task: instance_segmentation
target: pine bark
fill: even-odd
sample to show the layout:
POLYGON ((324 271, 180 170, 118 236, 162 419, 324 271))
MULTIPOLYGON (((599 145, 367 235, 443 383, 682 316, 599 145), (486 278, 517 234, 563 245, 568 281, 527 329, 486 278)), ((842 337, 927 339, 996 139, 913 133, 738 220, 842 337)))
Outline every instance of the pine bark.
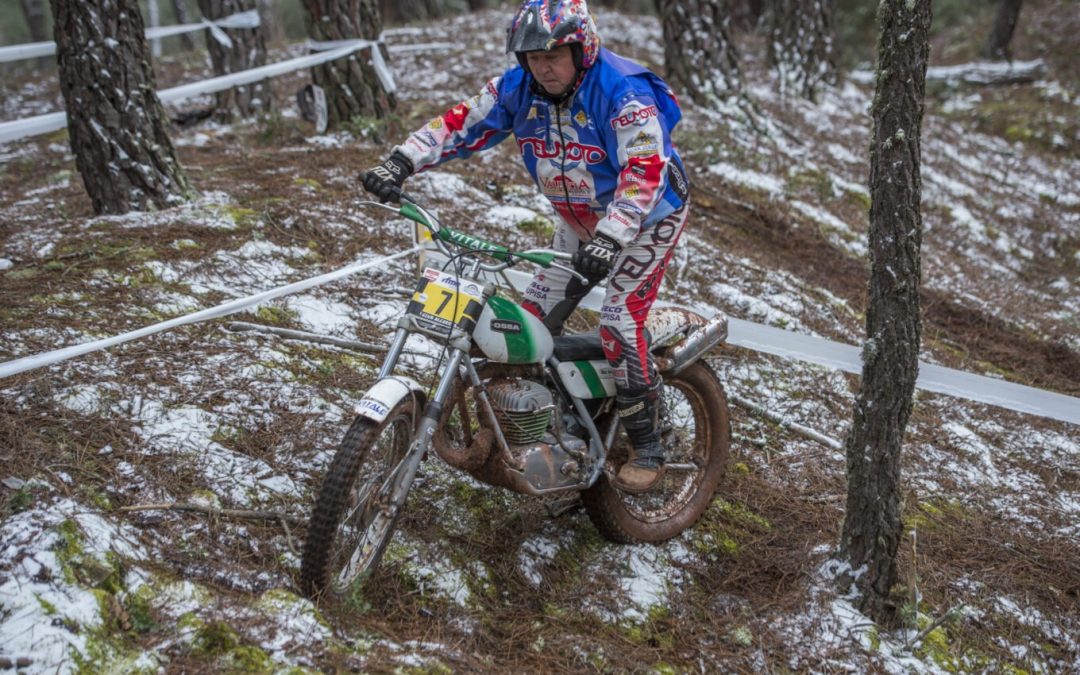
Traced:
POLYGON ((931 0, 883 0, 879 7, 880 31, 876 91, 871 110, 873 121, 870 180, 871 202, 869 232, 871 266, 862 381, 854 408, 854 420, 845 442, 848 483, 846 512, 841 541, 841 556, 851 564, 851 578, 860 592, 860 608, 874 618, 889 623, 894 617, 895 607, 890 596, 897 579, 896 555, 902 533, 900 489, 900 461, 902 440, 911 409, 917 371, 921 329, 919 313, 921 222, 920 134, 931 21, 931 0))
MULTIPOLYGON (((187 4, 186 0, 171 0, 177 24, 188 24, 190 21, 187 4)), ((191 33, 184 33, 178 36, 185 50, 192 51, 195 46, 191 33)))
POLYGON ((46 18, 44 4, 44 0, 20 0, 21 7, 27 24, 31 42, 42 42, 47 40, 46 25, 46 18))
POLYGON ((165 207, 189 198, 190 188, 168 135, 167 119, 156 93, 156 83, 137 0, 51 0, 58 57, 60 83, 66 106, 70 142, 78 168, 96 213, 114 214, 165 207))
POLYGON ((661 19, 665 48, 666 79, 680 95, 687 96, 699 105, 714 105, 719 101, 741 93, 742 81, 737 50, 731 39, 727 0, 656 0, 657 8, 661 19))
MULTIPOLYGON (((384 60, 389 65, 385 46, 377 46, 357 51, 344 58, 314 67, 312 73, 314 83, 326 92, 328 127, 333 128, 357 116, 383 118, 390 114, 396 106, 396 96, 385 90, 374 68, 371 49, 380 49, 384 60)), ((358 39, 376 40, 382 31, 382 17, 377 0, 301 0, 307 12, 308 35, 312 40, 324 42, 358 39)))
POLYGON ((1022 7, 1022 0, 1000 0, 993 27, 983 50, 983 57, 994 60, 1011 60, 1010 45, 1022 7))
POLYGON ((812 101, 816 99, 818 90, 823 83, 832 84, 836 79, 836 68, 834 58, 834 27, 833 22, 834 0, 770 0, 767 23, 768 27, 768 63, 776 73, 782 96, 790 92, 812 101))
MULTIPOLYGON (((222 29, 231 41, 232 46, 222 45, 210 30, 205 31, 207 45, 214 71, 217 76, 238 72, 266 64, 266 46, 263 32, 260 26, 251 29, 222 29)), ((236 113, 243 117, 271 111, 273 102, 272 88, 267 79, 215 93, 215 117, 222 121, 230 121, 236 113)), ((198 0, 198 5, 203 17, 211 21, 256 8, 256 0, 198 0)))

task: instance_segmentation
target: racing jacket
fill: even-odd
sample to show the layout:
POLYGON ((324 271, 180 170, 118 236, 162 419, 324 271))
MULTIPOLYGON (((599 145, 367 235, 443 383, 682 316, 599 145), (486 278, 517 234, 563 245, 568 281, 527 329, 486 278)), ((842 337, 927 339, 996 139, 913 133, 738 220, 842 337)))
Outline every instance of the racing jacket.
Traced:
POLYGON ((565 101, 557 102, 544 95, 528 73, 519 65, 487 83, 479 94, 455 106, 414 133, 396 149, 407 157, 418 172, 493 146, 513 134, 524 161, 535 182, 557 212, 584 242, 597 233, 603 233, 626 247, 637 235, 680 208, 687 200, 688 182, 679 157, 671 143, 670 132, 682 116, 676 98, 661 78, 641 66, 602 48, 597 62, 586 71, 575 92, 565 101))

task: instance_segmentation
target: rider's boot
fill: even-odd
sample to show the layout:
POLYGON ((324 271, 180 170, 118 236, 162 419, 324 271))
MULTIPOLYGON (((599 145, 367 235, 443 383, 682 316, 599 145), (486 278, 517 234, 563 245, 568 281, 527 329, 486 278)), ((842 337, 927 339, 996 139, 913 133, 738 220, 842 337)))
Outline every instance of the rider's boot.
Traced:
POLYGON ((646 389, 633 391, 618 391, 616 398, 616 411, 631 443, 630 456, 620 469, 613 483, 620 490, 636 493, 648 491, 658 483, 664 474, 665 451, 662 442, 659 416, 661 383, 658 379, 653 385, 646 389))

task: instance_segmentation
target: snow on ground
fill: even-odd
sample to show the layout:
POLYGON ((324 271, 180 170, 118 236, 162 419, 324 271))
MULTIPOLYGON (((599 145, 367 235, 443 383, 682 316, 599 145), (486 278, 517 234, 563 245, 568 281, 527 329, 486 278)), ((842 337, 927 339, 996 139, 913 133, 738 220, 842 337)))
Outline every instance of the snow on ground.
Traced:
MULTIPOLYGON (((371 378, 372 366, 343 361, 341 350, 312 351, 291 342, 215 330, 191 331, 146 342, 163 353, 146 361, 163 382, 126 378, 124 351, 70 364, 72 378, 48 393, 58 407, 78 416, 122 420, 131 427, 137 447, 114 464, 127 488, 146 498, 252 508, 284 504, 301 516, 363 385, 371 378), (184 493, 164 492, 139 456, 161 471, 185 476, 184 493), (300 425, 306 444, 274 441, 274 424, 300 425), (257 457, 239 449, 243 435, 266 431, 257 457), (346 369, 355 377, 344 386, 318 380, 346 369)), ((291 595, 288 574, 299 566, 282 536, 268 544, 282 563, 258 579, 224 579, 248 595, 225 604, 217 587, 183 579, 162 579, 148 568, 172 546, 200 546, 207 528, 192 525, 181 542, 148 541, 124 522, 44 488, 29 508, 0 522, 0 657, 32 656, 35 672, 74 671, 76 652, 112 669, 158 668, 167 641, 152 653, 93 642, 116 608, 141 594, 179 629, 172 644, 196 644, 216 620, 249 627, 243 637, 277 664, 318 667, 308 646, 332 643, 336 638, 311 603, 291 595)), ((924 199, 927 206, 924 272, 929 286, 960 292, 972 303, 996 306, 1007 320, 1027 301, 1059 304, 1033 327, 1046 334, 1064 333, 1076 348, 1075 320, 1080 311, 1076 280, 1065 275, 1049 290, 1020 285, 1025 268, 1060 255, 1054 245, 1080 234, 1080 162, 1031 158, 1019 147, 929 119, 924 144, 924 199), (1031 224, 1046 213, 1056 216, 1043 233, 1031 224), (976 272, 956 266, 960 255, 976 272)), ((911 484, 917 493, 988 505, 1006 521, 1023 524, 1041 536, 1080 537, 1080 491, 1063 485, 1049 486, 1054 471, 1080 474, 1080 445, 1070 428, 1031 430, 1017 414, 999 423, 988 408, 941 397, 921 397, 912 426, 911 484), (918 418, 921 409, 941 416, 940 429, 918 418)), ((790 145, 780 136, 765 144, 742 133, 734 142, 756 149, 750 160, 717 147, 708 173, 790 207, 792 218, 822 227, 830 241, 857 258, 865 256, 865 222, 845 222, 829 208, 790 194, 790 179, 832 157, 832 192, 864 195, 867 90, 849 84, 825 90, 821 104, 796 103, 805 122, 834 131, 835 140, 818 149, 790 145), (792 157, 795 165, 777 172, 776 157, 792 157)), ((836 570, 823 549, 802 610, 778 623, 802 649, 791 653, 791 670, 865 668, 890 672, 945 672, 949 669, 911 644, 912 634, 883 634, 832 588, 836 570)), ((240 297, 311 276, 306 247, 274 244, 263 237, 267 224, 256 216, 247 242, 200 257, 143 263, 153 279, 170 286, 112 309, 121 315, 177 314, 205 307, 207 294, 240 297)), ((664 297, 807 333, 826 323, 835 335, 856 342, 862 325, 843 302, 785 272, 764 269, 688 234, 685 247, 716 263, 718 280, 694 298, 668 287, 664 297)), ((689 578, 681 565, 696 558, 684 537, 663 546, 601 547, 585 561, 583 579, 605 591, 581 597, 580 608, 608 624, 639 624, 677 597, 689 578)), ((222 192, 207 192, 189 204, 157 213, 89 218, 74 226, 38 225, 41 211, 72 178, 65 177, 0 214, 15 229, 3 246, 0 271, 54 256, 68 226, 93 231, 155 231, 177 223, 221 233, 241 230, 234 199, 222 192)), ((854 392, 845 375, 770 358, 724 358, 711 361, 730 390, 835 438, 843 438, 854 392)), ((271 304, 311 331, 350 337, 358 319, 373 323, 386 339, 413 283, 411 260, 354 280, 361 299, 333 285, 271 304)), ((527 235, 502 229, 552 213, 526 184, 511 185, 507 206, 448 171, 428 171, 408 186, 461 230, 472 223, 460 214, 483 210, 474 227, 516 244, 535 246, 527 235)), ((447 546, 399 534, 386 561, 416 582, 418 592, 464 611, 477 605, 491 583, 491 572, 479 559, 450 553, 447 546)), ((733 429, 749 469, 798 485, 804 466, 842 475, 843 454, 785 434, 775 426, 748 417, 733 429)), ((471 95, 480 85, 474 67, 444 68, 440 57, 415 55, 396 73, 407 101, 448 102, 471 95)), ((513 563, 527 586, 542 594, 566 555, 580 553, 573 531, 552 520, 523 539, 513 563)), ((461 536, 483 524, 461 511, 459 492, 480 489, 466 477, 433 473, 418 493, 451 517, 446 529, 461 536)), ((1012 617, 1077 655, 1074 627, 1038 613, 1025 598, 993 596, 987 612, 1012 617)), ((320 221, 329 231, 379 233, 395 248, 406 245, 413 225, 402 219, 381 222, 362 209, 345 213, 325 206, 320 221)), ((631 45, 659 63, 664 56, 655 23, 608 13, 600 27, 611 31, 611 45, 631 45)), ((69 328, 2 332, 5 350, 15 356, 96 337, 69 328)), ((444 643, 381 641, 403 667, 425 667, 454 650, 444 643)), ((1036 645, 1018 641, 1009 647, 1046 673, 1080 665, 1047 663, 1036 645)), ((179 134, 179 146, 207 147, 230 128, 207 127, 179 134)), ((410 363, 417 372, 432 371, 440 348, 418 339, 410 363)), ((469 23, 453 18, 423 33, 431 41, 460 35, 469 23)), ((33 87, 2 103, 5 112, 34 113, 33 87)), ((339 135, 304 139, 304 148, 340 148, 354 141, 339 135)), ((16 406, 28 406, 35 394, 0 383, 0 392, 16 406)), ((95 280, 97 292, 128 287, 132 281, 104 276, 95 280)), ((502 48, 493 42, 481 46, 497 73, 502 48)), ((22 147, 0 148, 3 163, 28 156, 22 147)), ((252 541, 242 526, 229 525, 225 538, 252 541)), ((521 506, 512 499, 480 512, 481 516, 521 506)), ((106 444, 86 451, 108 459, 117 451, 106 444)), ((703 124, 704 112, 690 111, 689 128, 703 124)), ((757 85, 753 95, 772 100, 772 88, 757 85)), ((174 250, 189 250, 192 239, 176 239, 174 250)), ((750 629, 735 642, 755 639, 750 629)))

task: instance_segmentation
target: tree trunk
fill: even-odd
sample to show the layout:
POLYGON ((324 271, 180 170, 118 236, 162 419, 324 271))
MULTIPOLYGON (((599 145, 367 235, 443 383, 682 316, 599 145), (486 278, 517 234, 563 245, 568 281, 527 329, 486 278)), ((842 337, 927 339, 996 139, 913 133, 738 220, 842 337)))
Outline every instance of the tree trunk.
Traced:
MULTIPOLYGON (((397 106, 393 93, 385 90, 374 68, 372 50, 379 48, 385 61, 388 55, 383 45, 356 51, 344 58, 314 67, 312 73, 314 83, 326 92, 328 127, 333 128, 357 116, 384 118, 397 106)), ((376 40, 382 30, 382 18, 377 0, 302 0, 307 13, 308 36, 315 41, 334 41, 358 39, 376 40)))
POLYGON ((685 95, 699 105, 714 105, 719 101, 741 93, 742 85, 737 52, 730 36, 727 0, 657 0, 657 8, 662 22, 665 51, 666 79, 679 95, 685 95))
POLYGON ((66 104, 70 142, 80 172, 96 213, 119 213, 165 207, 188 198, 191 191, 168 136, 167 120, 156 92, 156 86, 138 0, 51 0, 61 88, 66 104))
MULTIPOLYGON (((261 25, 251 29, 221 29, 233 44, 224 46, 210 30, 205 31, 207 45, 215 74, 220 76, 245 70, 266 64, 266 48, 261 25)), ((251 84, 241 85, 215 94, 216 105, 215 116, 222 121, 230 121, 235 113, 245 117, 268 111, 272 108, 273 98, 271 86, 268 80, 262 80, 251 84)), ((256 0, 198 0, 198 6, 204 18, 213 21, 239 12, 256 9, 256 0)))
POLYGON ((28 28, 31 42, 43 42, 48 39, 46 31, 46 16, 44 6, 44 0, 21 0, 21 6, 28 28))
MULTIPOLYGON (((188 24, 190 21, 187 4, 187 0, 171 0, 177 24, 188 24)), ((194 50, 195 46, 191 33, 184 33, 178 36, 185 50, 190 51, 194 50)))
POLYGON ((983 50, 983 57, 994 60, 1011 60, 1011 55, 1009 47, 1020 13, 1022 5, 1022 0, 1000 0, 993 27, 983 50))
POLYGON ((890 594, 897 579, 896 555, 902 533, 900 494, 900 453, 904 431, 911 411, 920 341, 919 305, 921 222, 920 134, 931 21, 931 0, 883 0, 879 7, 880 34, 876 91, 872 106, 873 136, 871 145, 869 246, 871 267, 862 381, 855 405, 853 423, 846 440, 848 491, 840 555, 850 563, 851 578, 860 592, 859 607, 873 618, 889 623, 895 616, 890 594))
POLYGON ((768 60, 771 67, 776 71, 782 96, 792 89, 799 96, 814 101, 820 84, 835 82, 833 11, 834 0, 770 0, 768 22, 768 60))
POLYGON ((730 3, 731 7, 730 14, 732 27, 738 32, 747 32, 756 30, 765 14, 766 9, 764 0, 732 0, 730 3))

